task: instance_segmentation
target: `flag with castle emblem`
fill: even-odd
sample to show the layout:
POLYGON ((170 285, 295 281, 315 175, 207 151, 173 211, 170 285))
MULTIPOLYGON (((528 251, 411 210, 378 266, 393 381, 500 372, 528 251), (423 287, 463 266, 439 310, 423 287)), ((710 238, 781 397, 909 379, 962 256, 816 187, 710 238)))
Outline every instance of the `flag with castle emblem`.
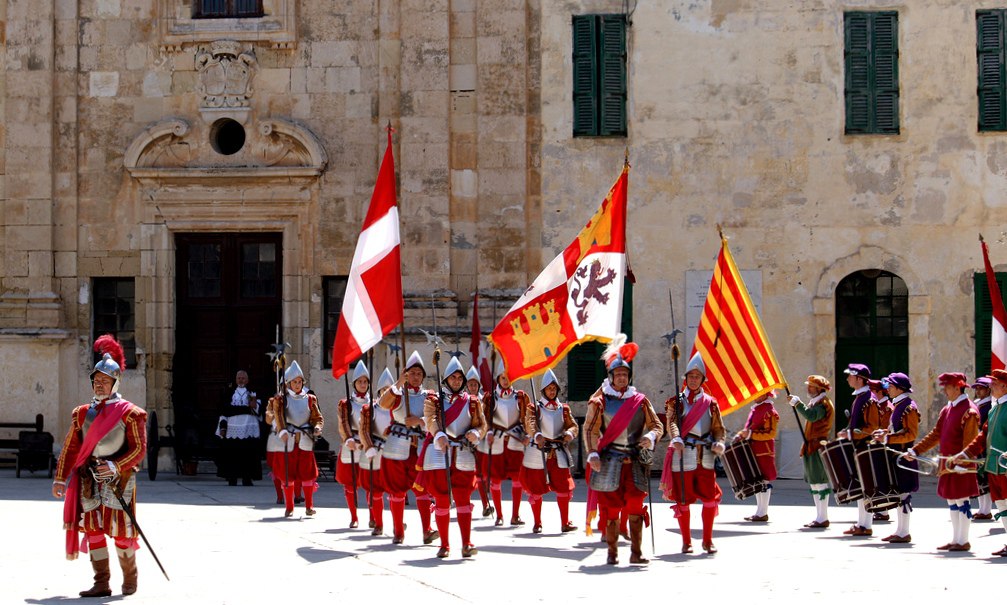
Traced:
POLYGON ((627 272, 626 251, 626 216, 629 166, 627 162, 621 174, 596 212, 574 241, 546 267, 497 325, 489 337, 504 361, 509 379, 513 381, 545 371, 559 363, 574 345, 589 340, 609 341, 621 331, 623 284, 627 272))
POLYGON ((707 381, 702 388, 718 400, 722 414, 726 415, 771 389, 786 388, 787 384, 779 367, 760 319, 728 247, 726 238, 721 234, 721 247, 699 324, 693 350, 701 353, 706 367, 707 381))

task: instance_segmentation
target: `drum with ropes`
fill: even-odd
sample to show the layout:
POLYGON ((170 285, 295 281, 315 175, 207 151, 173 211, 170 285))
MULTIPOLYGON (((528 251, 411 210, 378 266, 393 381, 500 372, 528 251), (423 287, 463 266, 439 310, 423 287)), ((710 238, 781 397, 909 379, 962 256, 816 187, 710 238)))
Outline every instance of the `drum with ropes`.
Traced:
POLYGON ((865 509, 869 512, 882 512, 896 508, 902 502, 895 467, 895 458, 882 443, 872 442, 855 453, 857 473, 860 480, 865 501, 865 509))
POLYGON ((748 440, 739 440, 726 447, 721 459, 735 496, 739 500, 743 500, 753 495, 767 490, 768 484, 759 467, 754 453, 748 440))
POLYGON ((857 474, 853 444, 850 440, 840 439, 824 444, 819 451, 820 455, 838 504, 843 504, 855 501, 863 497, 863 490, 857 474))

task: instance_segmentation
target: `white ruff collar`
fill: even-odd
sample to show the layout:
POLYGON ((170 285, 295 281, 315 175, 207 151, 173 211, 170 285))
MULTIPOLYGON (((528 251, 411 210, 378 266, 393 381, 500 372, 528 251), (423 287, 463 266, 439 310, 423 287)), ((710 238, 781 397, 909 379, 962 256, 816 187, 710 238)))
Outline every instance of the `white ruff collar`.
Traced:
POLYGON ((627 399, 635 395, 637 391, 633 385, 629 385, 624 392, 617 391, 612 387, 608 377, 602 382, 602 391, 607 396, 622 399, 627 399))
POLYGON ((807 407, 811 407, 815 405, 825 398, 828 392, 822 392, 809 400, 807 407))

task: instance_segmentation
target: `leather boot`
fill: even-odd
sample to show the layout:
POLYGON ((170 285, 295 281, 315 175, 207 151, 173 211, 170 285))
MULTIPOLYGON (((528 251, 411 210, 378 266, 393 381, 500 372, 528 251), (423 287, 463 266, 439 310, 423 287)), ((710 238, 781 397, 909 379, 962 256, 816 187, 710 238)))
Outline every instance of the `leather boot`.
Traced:
POLYGON ((116 548, 120 565, 123 574, 122 595, 131 595, 135 593, 137 589, 137 579, 138 575, 135 556, 135 551, 131 548, 125 550, 116 548))
POLYGON ((618 553, 619 527, 619 522, 617 518, 613 520, 609 520, 606 526, 606 540, 608 547, 607 563, 610 565, 614 565, 618 564, 618 553))
POLYGON ((643 557, 642 553, 643 521, 643 517, 639 515, 631 515, 629 518, 629 527, 631 542, 631 551, 630 564, 648 564, 650 560, 643 557))
POLYGON ((90 557, 94 573, 94 585, 89 589, 78 593, 82 597, 106 597, 112 595, 109 583, 110 577, 110 569, 107 548, 99 548, 90 550, 90 557))

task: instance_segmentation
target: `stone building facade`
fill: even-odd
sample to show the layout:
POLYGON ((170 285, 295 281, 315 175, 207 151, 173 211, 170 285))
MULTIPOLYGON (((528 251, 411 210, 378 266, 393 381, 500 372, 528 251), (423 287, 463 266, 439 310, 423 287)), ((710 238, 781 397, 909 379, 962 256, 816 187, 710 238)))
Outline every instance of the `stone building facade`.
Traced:
MULTIPOLYGON (((122 391, 169 424, 182 425, 220 393, 236 367, 249 367, 262 394, 273 388, 264 355, 278 326, 330 415, 343 391, 326 366, 325 343, 341 276, 345 277, 391 124, 397 171, 409 343, 429 352, 417 329, 433 330, 467 350, 471 294, 479 288, 484 331, 580 228, 613 183, 629 150, 633 337, 643 348, 636 364, 637 384, 660 402, 672 391, 671 362, 661 335, 670 331, 668 292, 676 299, 677 324, 686 325, 719 248, 716 225, 721 224, 757 301, 783 370, 798 391, 810 372, 834 377, 838 360, 877 344, 907 368, 929 427, 942 403, 933 382, 942 370, 976 371, 974 272, 982 268, 977 232, 990 239, 994 263, 1007 261, 999 226, 1007 215, 1001 193, 1007 178, 1006 134, 977 128, 977 11, 1004 8, 996 2, 920 1, 589 0, 252 0, 4 0, 0 114, 0 357, 5 361, 0 417, 24 421, 41 411, 53 432, 64 432, 70 407, 89 398, 86 375, 105 289, 132 288, 130 323, 135 349, 122 391), (847 134, 846 14, 897 13, 898 130, 891 134, 847 134), (575 15, 624 15, 625 135, 574 136, 575 15), (218 4, 224 10, 255 8, 252 14, 202 18, 218 4), (858 307, 847 339, 836 317, 858 307), (881 316, 890 332, 875 333, 881 316)), ((846 400, 849 391, 839 376, 835 397, 846 400)))

